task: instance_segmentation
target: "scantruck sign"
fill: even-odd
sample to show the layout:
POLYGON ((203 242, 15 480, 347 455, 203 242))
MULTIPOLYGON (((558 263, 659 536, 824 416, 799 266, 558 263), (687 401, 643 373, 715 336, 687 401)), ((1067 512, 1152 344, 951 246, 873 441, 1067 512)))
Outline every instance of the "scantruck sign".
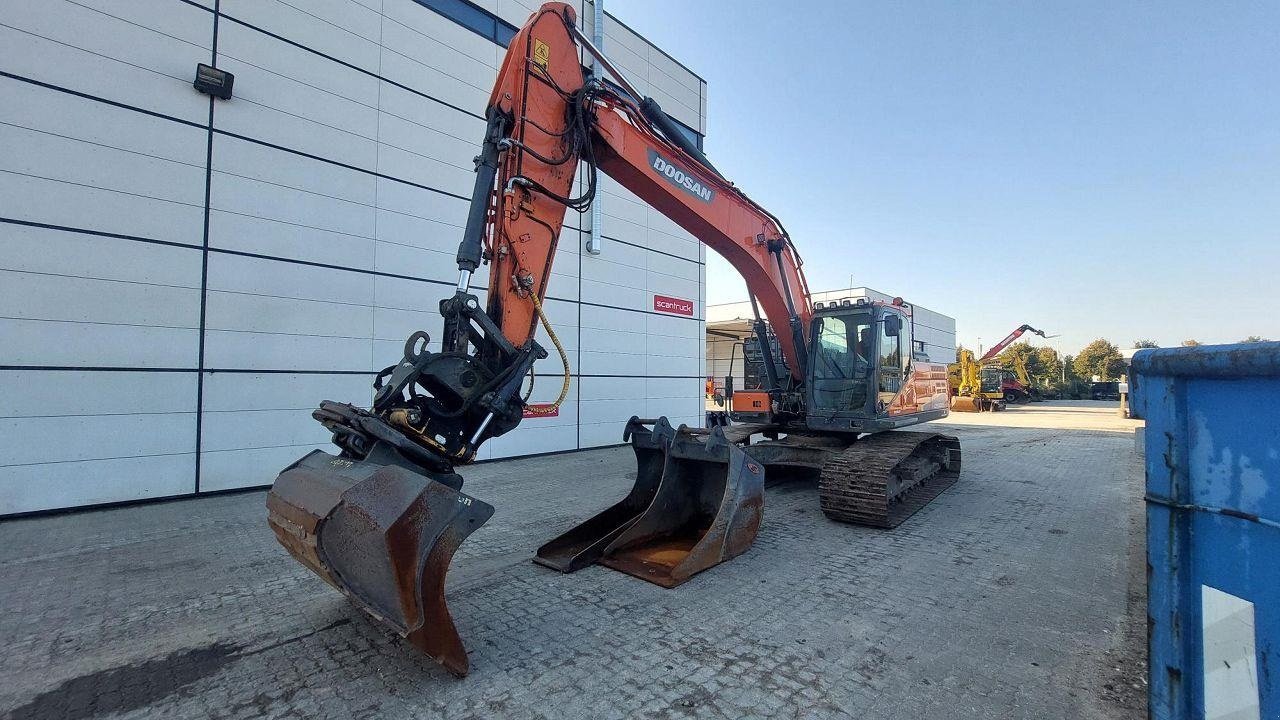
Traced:
POLYGON ((693 316, 694 312, 694 303, 689 300, 655 294, 653 298, 653 307, 655 311, 664 313, 688 316, 693 316))

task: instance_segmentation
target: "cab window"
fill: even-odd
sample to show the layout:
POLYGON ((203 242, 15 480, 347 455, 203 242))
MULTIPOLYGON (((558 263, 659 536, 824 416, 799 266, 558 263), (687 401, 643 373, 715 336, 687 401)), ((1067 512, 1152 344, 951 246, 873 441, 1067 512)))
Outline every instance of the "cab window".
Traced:
POLYGON ((816 409, 835 410, 860 410, 866 405, 874 340, 873 330, 868 317, 864 316, 831 316, 818 318, 813 363, 813 402, 816 409))
MULTIPOLYGON (((900 342, 903 336, 910 334, 904 321, 897 336, 892 336, 887 333, 888 324, 882 318, 878 324, 880 331, 880 349, 879 392, 881 401, 887 402, 901 390, 904 374, 904 359, 903 346, 900 342)), ((909 347, 909 338, 906 347, 909 347)))

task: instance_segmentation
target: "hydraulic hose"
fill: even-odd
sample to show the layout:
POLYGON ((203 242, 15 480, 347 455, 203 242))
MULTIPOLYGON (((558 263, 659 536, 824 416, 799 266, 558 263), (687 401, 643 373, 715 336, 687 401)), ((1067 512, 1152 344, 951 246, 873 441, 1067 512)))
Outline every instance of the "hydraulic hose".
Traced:
MULTIPOLYGON (((549 415, 556 412, 568 394, 571 382, 571 372, 567 354, 545 314, 536 292, 530 290, 529 296, 532 301, 537 315, 542 325, 547 332, 561 358, 563 370, 563 383, 559 396, 548 408, 528 409, 526 411, 536 415, 549 415)), ((530 394, 532 393, 533 380, 531 375, 530 394)))

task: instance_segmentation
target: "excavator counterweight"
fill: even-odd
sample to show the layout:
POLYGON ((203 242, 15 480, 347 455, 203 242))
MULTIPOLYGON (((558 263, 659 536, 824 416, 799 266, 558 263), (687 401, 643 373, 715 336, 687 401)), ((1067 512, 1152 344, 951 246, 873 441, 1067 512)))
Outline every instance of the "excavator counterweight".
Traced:
POLYGON ((326 401, 312 415, 329 430, 340 453, 311 452, 281 472, 267 498, 268 522, 287 552, 370 614, 461 677, 469 670, 468 658, 444 599, 448 562, 463 541, 493 515, 493 507, 464 493, 457 468, 472 463, 484 442, 514 430, 529 411, 534 363, 550 355, 535 338, 540 325, 561 359, 563 380, 557 407, 571 387, 570 361, 543 307, 566 211, 590 205, 601 170, 727 260, 745 279, 756 315, 755 330, 768 383, 743 393, 730 426, 702 429, 634 416, 623 430, 637 460, 634 482, 627 496, 537 549, 536 563, 567 573, 597 563, 671 589, 751 548, 763 518, 765 473, 821 472, 820 505, 833 520, 895 526, 957 479, 959 443, 947 436, 896 430, 947 415, 947 369, 916 350, 911 307, 899 298, 890 303, 812 303, 798 253, 780 221, 721 175, 651 98, 643 98, 579 30, 573 6, 553 1, 536 10, 511 41, 488 103, 471 204, 456 256, 459 277, 454 295, 440 302, 443 330, 437 344, 422 330, 409 336, 400 360, 377 375, 370 409, 326 401), (613 75, 616 85, 583 70, 580 49, 613 75), (488 287, 484 302, 470 290, 473 274, 488 264, 488 287))

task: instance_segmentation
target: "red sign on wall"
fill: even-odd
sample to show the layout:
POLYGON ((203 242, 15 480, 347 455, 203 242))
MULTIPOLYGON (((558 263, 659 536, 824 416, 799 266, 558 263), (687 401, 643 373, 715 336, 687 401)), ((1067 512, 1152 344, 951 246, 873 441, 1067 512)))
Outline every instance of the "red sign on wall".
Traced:
POLYGON ((525 406, 523 413, 523 418, 552 417, 557 417, 559 414, 559 406, 548 403, 544 404, 532 403, 525 406))
POLYGON ((653 300, 653 309, 658 312, 688 316, 693 316, 694 312, 694 305, 693 301, 655 294, 653 300))

